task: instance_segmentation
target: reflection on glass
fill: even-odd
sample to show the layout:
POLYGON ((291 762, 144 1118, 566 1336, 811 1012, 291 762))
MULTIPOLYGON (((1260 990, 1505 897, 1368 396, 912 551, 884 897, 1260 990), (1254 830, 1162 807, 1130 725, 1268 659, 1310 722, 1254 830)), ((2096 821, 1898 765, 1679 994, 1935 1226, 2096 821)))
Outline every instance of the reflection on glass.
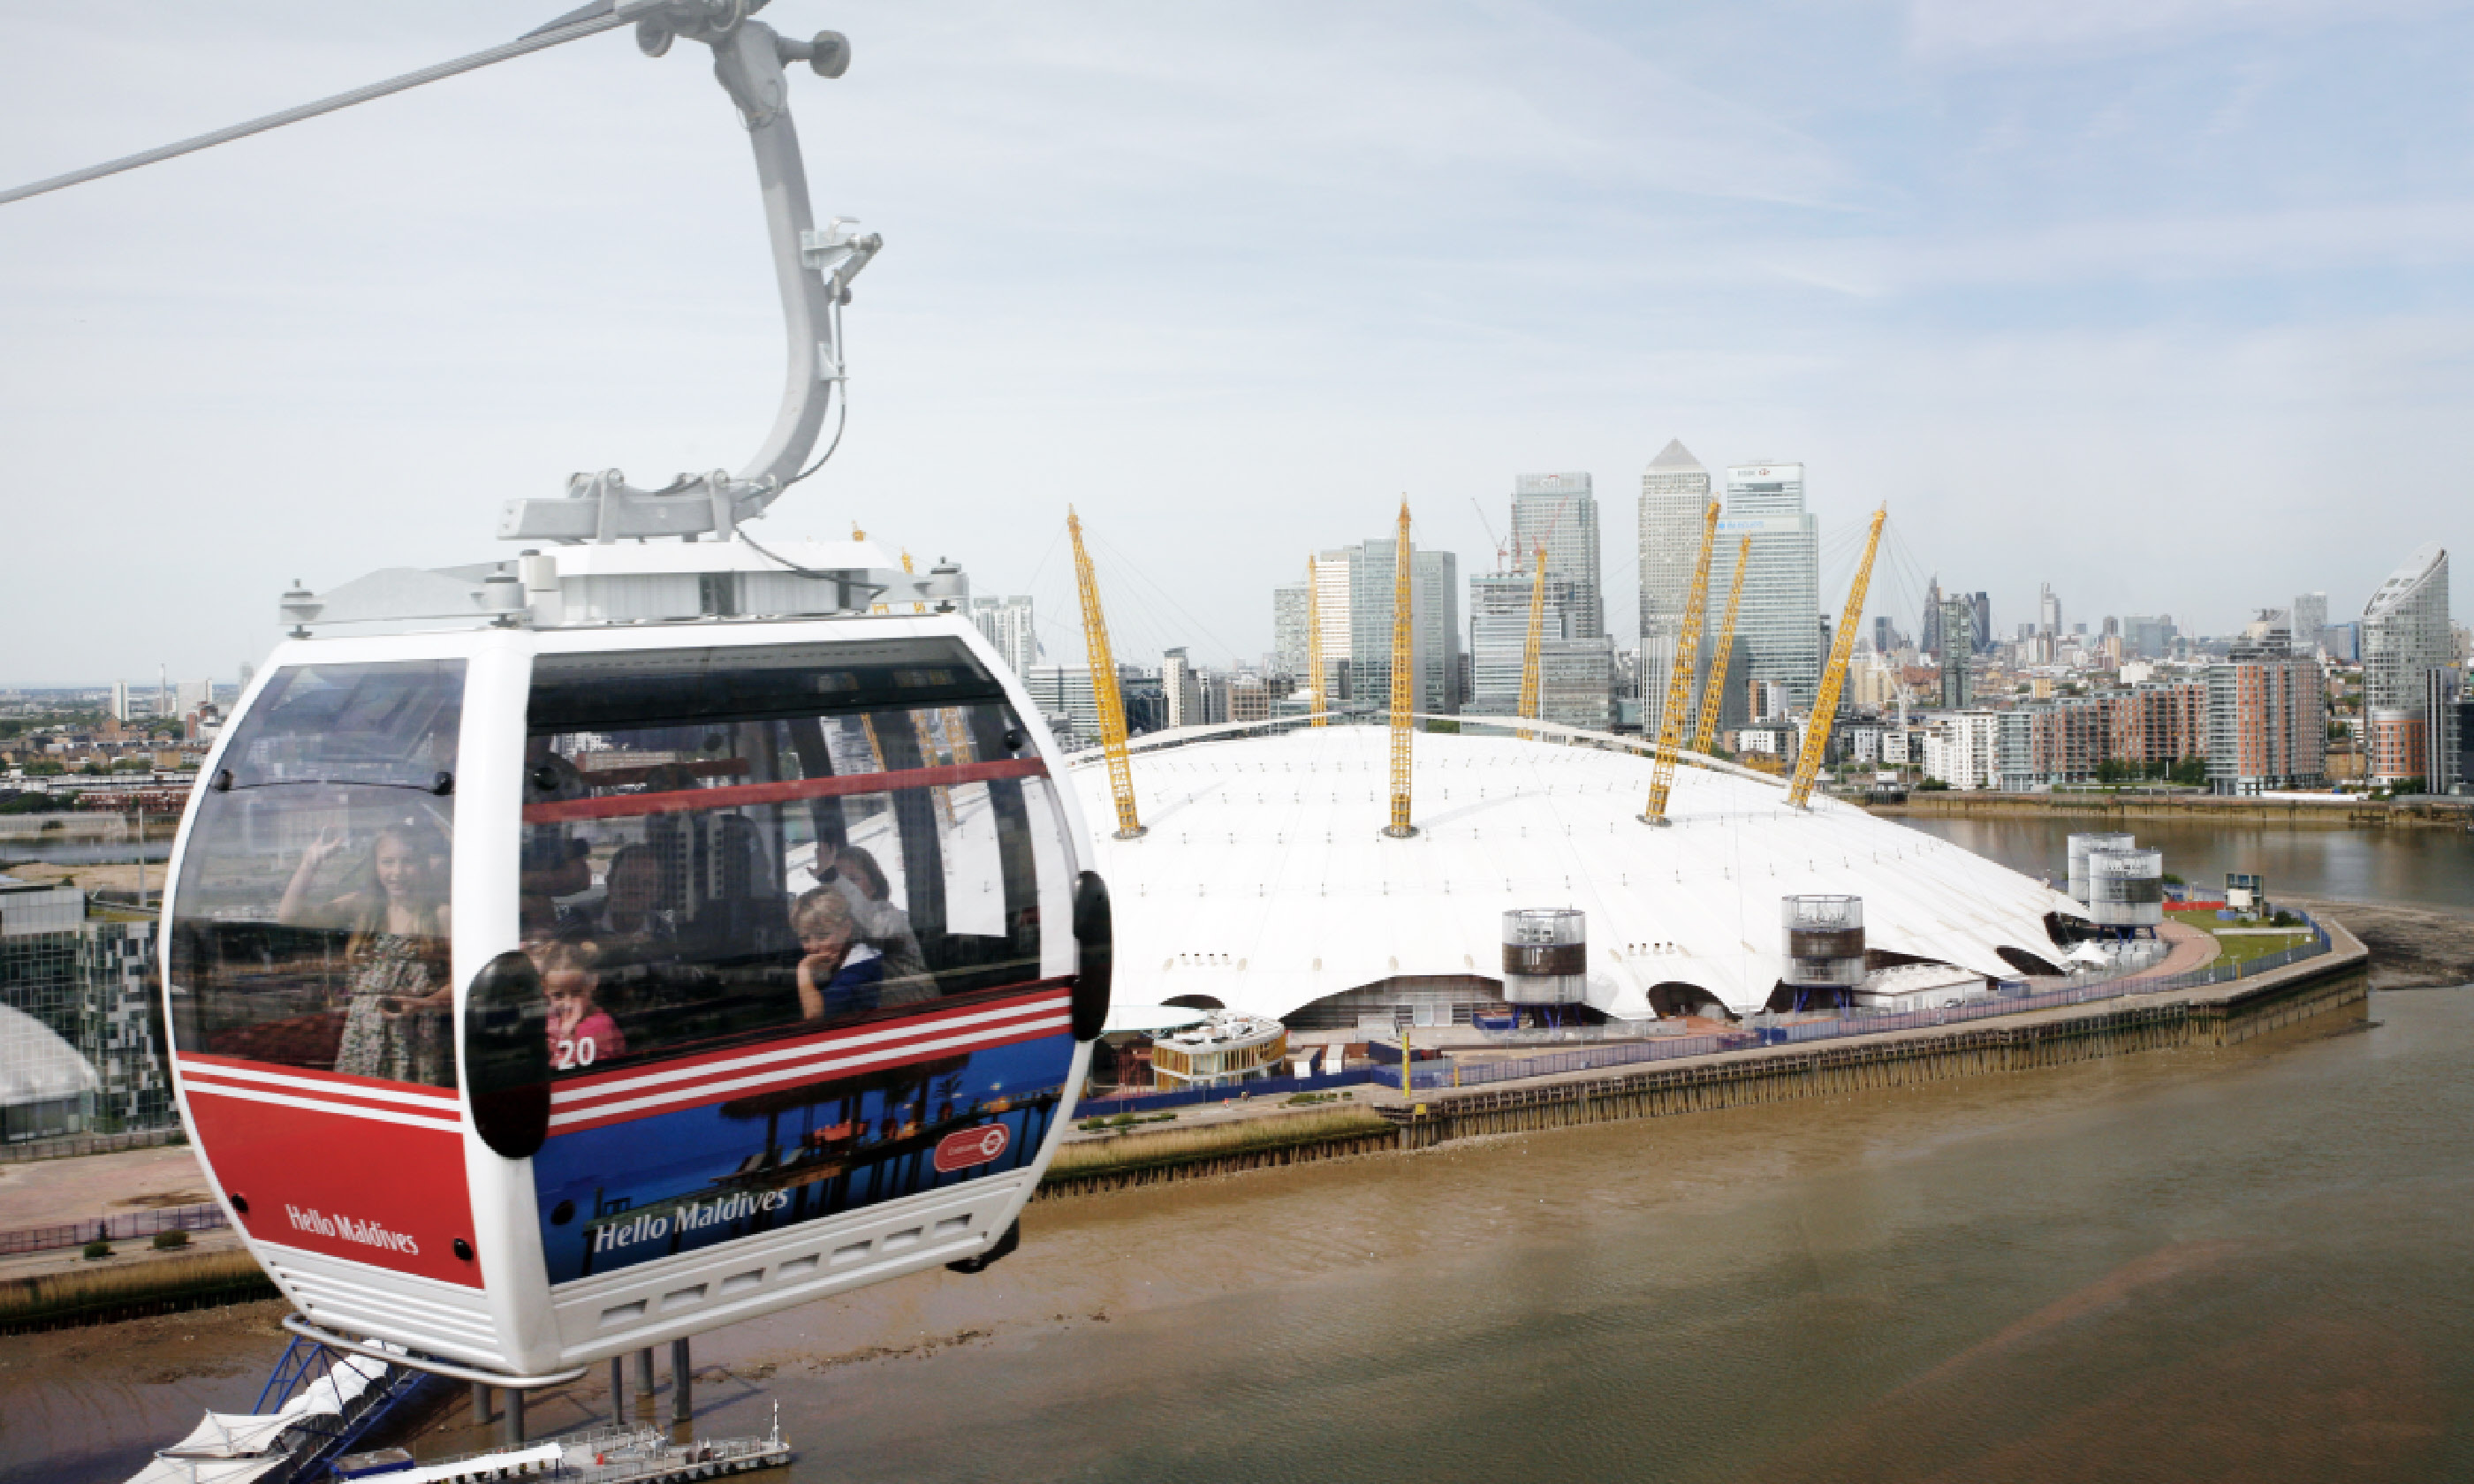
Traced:
POLYGON ((346 932, 342 1025, 332 1069, 339 1073, 433 1085, 449 1083, 448 1015, 451 997, 446 961, 449 933, 444 871, 448 850, 444 837, 417 818, 381 825, 345 889, 319 901, 316 887, 323 866, 347 852, 348 839, 342 829, 325 829, 303 852, 276 916, 284 927, 314 925, 346 932))
POLYGON ((243 717, 200 804, 174 898, 172 986, 175 1043, 183 1051, 400 1082, 452 1087, 449 886, 453 824, 452 794, 463 676, 461 660, 287 667, 243 717))
POLYGON ((995 682, 956 642, 939 641, 547 658, 536 661, 526 767, 521 916, 541 965, 552 940, 574 946, 590 984, 590 1013, 608 1020, 586 1064, 579 1040, 560 1071, 868 1017, 1036 982, 1040 971, 1039 874, 1066 879, 1060 817, 1047 778, 995 682))

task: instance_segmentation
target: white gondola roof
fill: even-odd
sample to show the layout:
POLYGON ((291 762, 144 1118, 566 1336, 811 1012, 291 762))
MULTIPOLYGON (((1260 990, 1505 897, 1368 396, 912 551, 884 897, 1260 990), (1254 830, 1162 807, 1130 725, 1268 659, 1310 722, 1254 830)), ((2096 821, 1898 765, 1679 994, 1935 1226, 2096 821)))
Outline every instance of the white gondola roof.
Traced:
POLYGON ((1072 772, 1115 905, 1117 997, 1143 1004, 1205 994, 1231 1009, 1282 1017, 1322 996, 1404 975, 1500 975, 1500 913, 1511 908, 1577 907, 1587 914, 1590 1004, 1622 1018, 1651 1015, 1649 990, 1667 981, 1696 986, 1740 1013, 1765 1004, 1781 975, 1781 896, 1821 893, 1862 897, 1869 945, 2004 977, 2018 972, 1998 951, 2006 945, 2052 959, 2044 915, 2076 908, 2044 885, 1941 840, 1819 797, 1807 812, 1789 809, 1778 782, 1681 767, 1663 830, 1638 824, 1652 765, 1638 754, 1494 735, 1421 733, 1415 738, 1413 840, 1387 840, 1388 730, 1354 725, 1227 737, 1135 753, 1130 761, 1145 838, 1116 842, 1106 770, 1087 760, 1072 772))

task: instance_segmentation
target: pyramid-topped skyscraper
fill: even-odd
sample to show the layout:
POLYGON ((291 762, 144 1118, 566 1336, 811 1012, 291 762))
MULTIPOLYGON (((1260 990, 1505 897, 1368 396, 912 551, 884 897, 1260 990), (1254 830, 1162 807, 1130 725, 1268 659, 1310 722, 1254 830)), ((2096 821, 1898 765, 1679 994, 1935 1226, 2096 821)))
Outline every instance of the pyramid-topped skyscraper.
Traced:
POLYGON ((1711 474, 1679 440, 1671 440, 1644 471, 1638 505, 1637 549, 1640 596, 1637 632, 1641 641, 1641 694, 1644 726, 1654 731, 1666 688, 1675 639, 1679 635, 1700 539, 1703 515, 1711 493, 1711 474))

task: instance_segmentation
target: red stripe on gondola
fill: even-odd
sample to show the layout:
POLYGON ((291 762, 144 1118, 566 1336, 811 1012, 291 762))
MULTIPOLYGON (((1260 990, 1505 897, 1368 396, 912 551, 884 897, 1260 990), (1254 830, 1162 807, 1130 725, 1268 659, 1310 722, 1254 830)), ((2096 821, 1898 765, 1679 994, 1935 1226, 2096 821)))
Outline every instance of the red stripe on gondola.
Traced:
POLYGON ((1049 772, 1042 758, 1024 758, 956 764, 892 772, 538 802, 523 806, 522 817, 526 824, 628 817, 779 802, 935 786, 954 786, 990 780, 1045 777, 1049 772))
POLYGON ((214 1073, 220 1071, 265 1074, 321 1084, 319 1092, 349 1097, 364 1091, 390 1094, 383 1102, 411 1097, 447 1104, 445 1112, 452 1113, 459 1107, 459 1097, 453 1089, 239 1058, 183 1051, 176 1058, 184 1073, 214 1073))
MULTIPOLYGON (((908 1028, 900 1035, 875 1039, 804 1042, 796 1053, 765 1058, 719 1059, 690 1069, 705 1075, 674 1075, 632 1085, 622 1082, 583 1089, 562 1086, 553 1090, 553 1108, 561 1113, 591 1112, 591 1105, 617 1100, 641 1100, 687 1094, 716 1078, 799 1081, 816 1062, 890 1056, 926 1042, 945 1042, 959 1038, 994 1038, 1011 1036, 1027 1023, 1046 1024, 1053 1017, 1070 1013, 1061 997, 1054 1002, 1026 1004, 1018 1013, 969 1022, 950 1018, 908 1028)), ((679 1073, 675 1065, 639 1069, 679 1073)))
POLYGON ((386 1103, 369 1099, 314 1093, 293 1086, 265 1084, 206 1076, 192 1072, 186 1076, 185 1088, 192 1096, 222 1095, 308 1111, 365 1116, 448 1130, 460 1126, 460 1111, 453 1107, 386 1103))
POLYGON ((1067 1035, 1071 1032, 1070 1014, 1060 1011, 1056 1016, 1011 1028, 999 1027, 958 1045, 923 1045, 913 1049, 893 1048, 866 1055, 861 1065, 789 1069, 778 1075, 732 1081, 728 1087, 705 1090, 691 1088, 661 1095, 661 1100, 646 1107, 616 1106, 609 1112, 554 1113, 551 1118, 551 1137, 581 1132, 713 1106, 781 1089, 827 1083, 916 1064, 966 1056, 1002 1046, 1067 1035))
POLYGON ((990 997, 940 1005, 913 1016, 837 1027, 799 1038, 749 1044, 610 1068, 557 1081, 553 1104, 561 1108, 609 1095, 611 1085, 654 1076, 669 1076, 720 1063, 750 1061, 759 1057, 775 1062, 796 1061, 831 1044, 883 1040, 887 1044, 942 1031, 949 1023, 967 1017, 998 1018, 1062 1004, 1073 981, 1062 976, 1031 982, 1008 992, 989 992, 990 997))
POLYGON ((685 1079, 666 1086, 618 1088, 626 1073, 615 1071, 603 1085, 585 1089, 564 1085, 553 1093, 553 1136, 602 1127, 721 1103, 778 1088, 818 1083, 1070 1033, 1069 996, 1060 993, 1013 1002, 1019 1013, 991 1017, 985 1023, 962 1024, 965 1015, 949 1015, 903 1028, 901 1035, 876 1039, 861 1035, 816 1039, 798 1044, 798 1054, 744 1065, 744 1060, 726 1057, 699 1059, 705 1065, 742 1060, 741 1066, 712 1066, 712 1080, 685 1079), (860 1065, 820 1066, 818 1061, 862 1063, 860 1065))

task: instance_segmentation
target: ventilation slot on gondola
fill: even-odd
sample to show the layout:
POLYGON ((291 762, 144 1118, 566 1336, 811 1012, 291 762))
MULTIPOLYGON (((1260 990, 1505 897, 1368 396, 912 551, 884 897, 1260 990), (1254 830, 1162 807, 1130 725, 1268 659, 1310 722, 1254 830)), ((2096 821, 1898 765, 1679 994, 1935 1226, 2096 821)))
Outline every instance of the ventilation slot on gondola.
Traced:
POLYGON ((642 1320, 645 1314, 647 1306, 645 1302, 641 1300, 602 1309, 599 1319, 599 1328, 603 1329, 618 1328, 642 1320))
POLYGON ((699 1304, 704 1301, 707 1291, 706 1284, 697 1284, 664 1295, 662 1302, 663 1312, 668 1312, 699 1304))

